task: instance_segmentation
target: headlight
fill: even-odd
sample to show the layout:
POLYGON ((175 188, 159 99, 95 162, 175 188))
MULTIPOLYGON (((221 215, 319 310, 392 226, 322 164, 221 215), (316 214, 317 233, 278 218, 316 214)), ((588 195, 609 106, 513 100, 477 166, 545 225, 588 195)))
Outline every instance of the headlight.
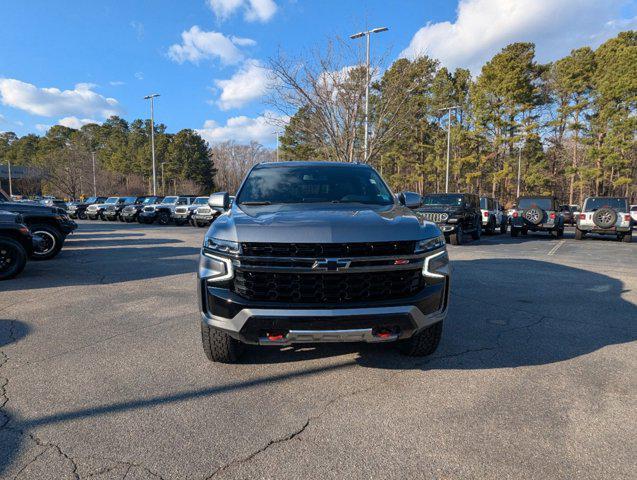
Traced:
POLYGON ((422 272, 424 276, 434 278, 443 278, 449 274, 449 258, 447 252, 445 250, 425 258, 422 272))
POLYGON ((209 283, 223 282, 232 278, 234 273, 231 260, 226 258, 217 257, 207 252, 203 251, 200 256, 199 269, 198 274, 200 279, 204 279, 209 283))
POLYGON ((213 238, 206 238, 204 241, 204 248, 209 251, 216 252, 224 254, 235 255, 240 253, 240 247, 238 243, 230 241, 217 239, 213 238))
POLYGON ((440 236, 424 240, 417 242, 415 250, 415 254, 423 253, 432 251, 442 247, 445 245, 445 239, 444 235, 440 235, 440 236))

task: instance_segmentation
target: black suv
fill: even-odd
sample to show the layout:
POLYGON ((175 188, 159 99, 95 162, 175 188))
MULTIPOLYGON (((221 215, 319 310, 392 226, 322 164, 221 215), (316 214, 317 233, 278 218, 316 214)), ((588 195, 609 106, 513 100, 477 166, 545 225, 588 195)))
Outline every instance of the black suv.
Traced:
POLYGON ((444 193, 439 194, 428 194, 423 196, 420 208, 417 210, 425 220, 435 222, 443 233, 447 242, 456 245, 462 244, 464 233, 470 233, 474 240, 478 240, 481 236, 482 224, 479 198, 476 194, 462 193, 444 193))
POLYGON ((70 218, 75 219, 80 219, 84 220, 87 219, 86 210, 90 204, 100 204, 104 203, 107 197, 103 197, 99 196, 97 197, 93 196, 95 197, 90 197, 81 202, 74 202, 70 203, 67 207, 67 212, 70 218))
POLYGON ((555 238, 562 238, 564 231, 564 218, 560 211, 558 202, 555 197, 547 196, 525 196, 517 198, 516 207, 511 214, 510 222, 511 224, 511 236, 516 238, 520 232, 523 235, 527 235, 529 231, 538 231, 547 232, 555 238))
POLYGON ((120 197, 117 202, 104 208, 102 214, 102 218, 105 220, 112 221, 121 220, 121 213, 124 208, 130 205, 141 205, 146 197, 128 196, 130 197, 120 197))
POLYGON ((22 202, 9 202, 7 197, 0 193, 0 210, 4 210, 20 214, 34 236, 38 241, 36 246, 32 254, 32 259, 43 260, 51 259, 56 256, 62 248, 64 242, 67 236, 77 228, 77 224, 69 218, 65 210, 55 207, 50 207, 22 202))
POLYGON ((23 220, 21 215, 5 211, 0 211, 0 280, 5 280, 13 277, 21 273, 25 266, 27 259, 33 252, 33 237, 27 226, 23 224, 23 220))
POLYGON ((145 206, 159 203, 163 200, 164 196, 147 196, 145 197, 139 197, 144 199, 140 203, 136 203, 127 205, 121 210, 120 215, 120 220, 127 223, 138 221, 138 217, 139 213, 145 206))

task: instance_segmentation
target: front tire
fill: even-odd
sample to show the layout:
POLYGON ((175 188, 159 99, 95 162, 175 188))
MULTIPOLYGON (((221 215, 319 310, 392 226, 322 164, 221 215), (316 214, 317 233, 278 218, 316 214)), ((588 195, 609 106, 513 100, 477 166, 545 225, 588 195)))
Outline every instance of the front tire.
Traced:
POLYGON ((38 237, 40 240, 40 245, 35 248, 32 255, 32 260, 48 260, 54 258, 62 248, 63 244, 63 236, 56 228, 45 224, 38 224, 30 226, 30 229, 34 237, 38 237))
POLYGON ((161 225, 168 225, 170 222, 170 218, 169 214, 165 212, 161 212, 158 216, 157 219, 157 223, 159 223, 161 225))
POLYGON ((475 229, 471 234, 473 240, 479 240, 481 236, 481 221, 479 218, 475 229))
POLYGON ((87 216, 85 212, 82 212, 77 214, 78 219, 82 220, 86 220, 87 218, 87 216))
POLYGON ((202 346, 207 358, 212 362, 227 363, 236 363, 244 353, 245 349, 245 344, 233 338, 226 333, 203 324, 201 325, 202 339, 202 346))
POLYGON ((510 231, 511 237, 518 237, 519 233, 519 229, 512 226, 510 231))
POLYGON ((27 258, 27 254, 23 246, 15 240, 11 238, 0 238, 0 280, 6 280, 14 277, 23 271, 25 267, 27 258))
POLYGON ((462 243, 462 234, 463 236, 462 227, 458 226, 454 233, 453 233, 449 235, 451 245, 461 245, 462 243))
POLYGON ((409 339, 398 341, 398 347, 403 354, 409 356, 425 356, 433 354, 436 350, 440 342, 442 333, 443 322, 440 321, 415 334, 409 339))
POLYGON ((506 223, 502 223, 500 227, 500 233, 503 235, 507 233, 507 225, 506 223))

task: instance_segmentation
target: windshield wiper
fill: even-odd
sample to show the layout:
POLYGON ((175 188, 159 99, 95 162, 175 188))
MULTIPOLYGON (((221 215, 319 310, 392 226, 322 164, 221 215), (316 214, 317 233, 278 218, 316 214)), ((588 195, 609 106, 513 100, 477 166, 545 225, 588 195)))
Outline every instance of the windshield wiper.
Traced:
POLYGON ((271 202, 269 201, 245 201, 247 202, 243 202, 239 203, 242 205, 251 206, 262 206, 271 205, 271 202))

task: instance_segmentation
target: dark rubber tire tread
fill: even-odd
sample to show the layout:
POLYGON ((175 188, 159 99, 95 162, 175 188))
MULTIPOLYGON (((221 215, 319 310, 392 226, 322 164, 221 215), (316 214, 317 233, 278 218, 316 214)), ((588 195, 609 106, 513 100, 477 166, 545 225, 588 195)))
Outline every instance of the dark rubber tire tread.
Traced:
POLYGON ((245 350, 245 345, 224 332, 203 324, 201 326, 203 349, 208 359, 213 362, 226 363, 237 363, 245 350))
POLYGON ((443 327, 443 322, 440 321, 419 332, 408 339, 399 341, 398 343, 398 347, 403 354, 409 356, 425 356, 430 355, 436 351, 441 339, 443 327))

